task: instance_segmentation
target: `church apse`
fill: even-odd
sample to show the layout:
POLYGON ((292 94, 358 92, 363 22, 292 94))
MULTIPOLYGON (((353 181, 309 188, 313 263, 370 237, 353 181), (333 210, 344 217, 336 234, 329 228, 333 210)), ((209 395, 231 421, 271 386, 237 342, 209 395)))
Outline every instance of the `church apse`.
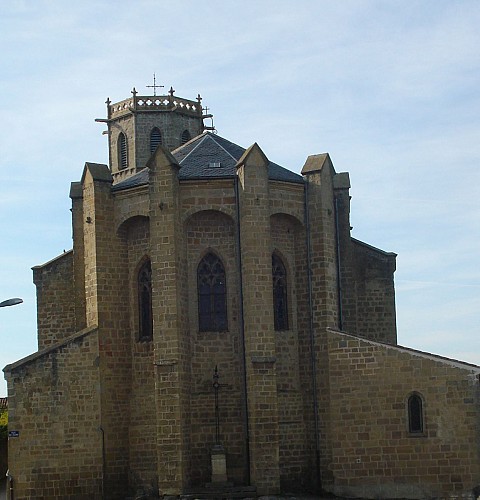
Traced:
POLYGON ((71 184, 73 249, 34 269, 38 308, 38 352, 3 368, 8 385, 10 429, 20 432, 9 439, 9 469, 15 485, 15 497, 120 499, 129 497, 176 498, 185 495, 249 498, 288 492, 390 498, 468 497, 480 481, 477 422, 480 409, 478 394, 480 367, 397 346, 394 280, 396 256, 353 238, 350 223, 350 177, 336 172, 328 152, 308 157, 299 175, 272 161, 256 142, 245 150, 203 123, 211 115, 199 96, 191 100, 178 97, 172 87, 163 95, 155 81, 147 96, 133 90, 130 97, 118 102, 107 101, 107 118, 97 120, 105 125, 109 152, 109 165, 86 163, 80 181, 71 184), (410 395, 421 394, 421 418, 409 408, 410 395))

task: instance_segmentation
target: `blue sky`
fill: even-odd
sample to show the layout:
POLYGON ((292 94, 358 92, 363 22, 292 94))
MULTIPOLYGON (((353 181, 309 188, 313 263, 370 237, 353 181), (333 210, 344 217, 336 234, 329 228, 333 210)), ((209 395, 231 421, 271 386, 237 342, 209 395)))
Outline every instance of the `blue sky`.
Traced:
MULTIPOLYGON (((69 183, 80 179, 85 161, 106 163, 108 159, 104 126, 93 121, 106 115, 105 100, 119 101, 129 96, 133 86, 144 95, 155 71, 158 83, 175 88, 179 96, 194 99, 199 92, 214 115, 219 134, 246 148, 256 141, 271 160, 299 173, 308 155, 329 151, 337 172, 349 171, 351 180, 353 236, 385 250, 398 253, 396 278, 398 341, 402 345, 480 364, 480 267, 476 264, 480 253, 480 1, 311 1, 307 0, 175 2, 157 1, 8 1, 0 4, 0 229, 0 301, 10 297, 23 297, 23 305, 0 309, 0 367, 36 351, 35 291, 31 267, 45 262, 71 247, 69 183)), ((5 395, 5 384, 0 382, 0 396, 5 395)))

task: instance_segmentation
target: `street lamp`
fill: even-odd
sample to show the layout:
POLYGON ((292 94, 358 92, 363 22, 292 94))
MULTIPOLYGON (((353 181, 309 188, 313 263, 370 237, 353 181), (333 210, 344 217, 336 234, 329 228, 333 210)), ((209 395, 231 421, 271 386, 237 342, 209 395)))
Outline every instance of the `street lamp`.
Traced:
POLYGON ((21 303, 24 301, 20 298, 13 298, 5 300, 2 302, 0 302, 0 307, 3 307, 16 305, 21 303))

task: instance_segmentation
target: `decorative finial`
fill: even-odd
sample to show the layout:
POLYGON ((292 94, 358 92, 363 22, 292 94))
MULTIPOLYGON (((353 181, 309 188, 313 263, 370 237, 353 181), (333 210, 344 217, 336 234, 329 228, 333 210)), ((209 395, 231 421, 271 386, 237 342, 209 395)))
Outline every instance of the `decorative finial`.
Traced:
POLYGON ((105 102, 107 105, 108 107, 111 103, 111 101, 108 96, 107 99, 105 102))
POLYGON ((171 87, 169 91, 170 96, 174 97, 173 96, 175 91, 171 85, 171 87))
POLYGON ((156 85, 156 75, 157 74, 153 73, 153 85, 147 85, 146 88, 153 88, 154 96, 156 96, 156 88, 164 88, 164 86, 162 85, 156 85))
POLYGON ((131 92, 135 98, 136 94, 137 96, 137 92, 134 86, 133 89, 131 92))
POLYGON ((202 98, 200 94, 197 95, 197 100, 199 104, 201 104, 202 98))

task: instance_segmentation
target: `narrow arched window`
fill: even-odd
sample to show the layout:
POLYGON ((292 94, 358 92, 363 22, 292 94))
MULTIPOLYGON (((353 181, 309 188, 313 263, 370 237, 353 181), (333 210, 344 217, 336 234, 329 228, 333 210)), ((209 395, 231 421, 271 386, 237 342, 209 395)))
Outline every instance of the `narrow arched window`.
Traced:
POLYGON ((128 158, 127 151, 127 140, 125 135, 122 131, 118 137, 117 149, 118 151, 118 161, 119 169, 123 169, 127 167, 128 158))
POLYGON ((153 325, 152 302, 151 263, 148 259, 141 267, 138 273, 138 303, 139 325, 139 339, 144 341, 153 339, 153 325))
POLYGON ((162 139, 160 130, 156 127, 154 128, 153 128, 150 134, 150 153, 153 154, 156 150, 158 146, 162 144, 162 139))
POLYGON ((227 325, 226 286, 226 279, 224 266, 219 257, 212 253, 209 253, 203 257, 198 266, 197 273, 198 307, 199 332, 214 331, 227 331, 227 325))
POLYGON ((181 138, 181 143, 182 145, 189 141, 191 138, 191 136, 188 130, 184 130, 182 133, 181 138))
POLYGON ((286 270, 282 261, 278 255, 274 253, 272 256, 272 267, 273 289, 274 321, 274 326, 276 331, 289 330, 288 319, 287 281, 286 270))
POLYGON ((408 426, 410 434, 422 434, 424 430, 423 402, 421 397, 417 394, 411 394, 408 399, 408 426))

